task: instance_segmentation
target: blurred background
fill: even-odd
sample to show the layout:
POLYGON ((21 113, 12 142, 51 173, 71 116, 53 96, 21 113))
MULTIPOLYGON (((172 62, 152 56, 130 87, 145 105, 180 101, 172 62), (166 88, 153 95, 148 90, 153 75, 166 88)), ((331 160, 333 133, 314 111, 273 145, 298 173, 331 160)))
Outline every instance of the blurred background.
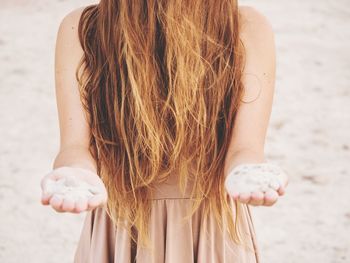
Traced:
MULTIPOLYGON (((251 207, 259 245, 260 255, 263 263, 291 263, 296 262, 341 263, 350 262, 350 66, 350 0, 296 0, 292 1, 270 0, 241 0, 240 5, 249 5, 255 7, 268 17, 274 29, 277 49, 277 74, 275 96, 265 149, 268 160, 279 164, 288 171, 290 181, 285 195, 272 207, 251 207)), ((86 0, 0 0, 0 136, 3 140, 0 145, 0 262, 32 262, 41 263, 72 262, 85 214, 60 214, 40 203, 40 179, 50 171, 59 146, 59 132, 54 85, 54 49, 56 35, 60 21, 72 9, 95 2, 86 0)))

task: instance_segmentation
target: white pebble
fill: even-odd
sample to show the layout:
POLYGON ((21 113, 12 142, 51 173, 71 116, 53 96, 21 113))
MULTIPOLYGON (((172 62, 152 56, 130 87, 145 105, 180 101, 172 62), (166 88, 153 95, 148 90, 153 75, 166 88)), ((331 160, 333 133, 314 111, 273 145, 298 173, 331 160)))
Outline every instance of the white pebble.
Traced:
POLYGON ((260 191, 265 192, 270 189, 277 190, 281 185, 284 172, 279 166, 269 163, 263 163, 259 164, 243 164, 239 165, 232 170, 229 174, 226 179, 225 186, 228 191, 243 192, 251 192, 260 191), (246 173, 242 173, 243 170, 246 173))
POLYGON ((87 199, 94 196, 94 195, 99 194, 99 189, 96 187, 85 182, 82 182, 73 176, 67 176, 66 178, 62 178, 56 181, 52 180, 48 180, 46 187, 46 192, 50 194, 54 194, 62 198, 68 199, 75 202, 81 199, 87 199))

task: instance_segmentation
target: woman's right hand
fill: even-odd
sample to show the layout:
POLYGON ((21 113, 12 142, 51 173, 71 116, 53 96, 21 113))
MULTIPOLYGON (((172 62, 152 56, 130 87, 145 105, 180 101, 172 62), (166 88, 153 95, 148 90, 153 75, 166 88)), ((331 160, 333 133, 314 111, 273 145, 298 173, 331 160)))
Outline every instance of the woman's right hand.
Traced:
MULTIPOLYGON (((44 205, 49 205, 58 212, 65 212, 78 213, 94 209, 95 208, 106 205, 107 201, 107 192, 104 184, 98 175, 89 170, 77 167, 63 166, 65 167, 60 167, 53 170, 42 178, 41 183, 42 194, 41 199, 41 203, 44 205), (91 197, 82 195, 74 195, 80 198, 73 198, 67 194, 58 193, 52 192, 52 186, 50 191, 50 185, 59 181, 59 180, 68 182, 70 181, 74 181, 74 185, 89 185, 95 192, 91 197)), ((74 193, 78 188, 73 186, 70 193, 74 193)))

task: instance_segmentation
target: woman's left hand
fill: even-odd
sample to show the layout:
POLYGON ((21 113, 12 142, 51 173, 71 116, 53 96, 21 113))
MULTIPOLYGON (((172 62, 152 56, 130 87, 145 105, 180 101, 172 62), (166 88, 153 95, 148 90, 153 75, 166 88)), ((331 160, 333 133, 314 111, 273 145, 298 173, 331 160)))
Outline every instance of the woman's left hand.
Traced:
MULTIPOLYGON (((246 180, 246 175, 239 174, 240 178, 236 175, 240 173, 240 171, 235 173, 233 172, 228 175, 225 182, 225 187, 228 193, 233 199, 243 203, 255 206, 271 206, 276 203, 279 197, 285 194, 285 190, 288 184, 288 175, 282 171, 278 175, 278 184, 273 187, 271 186, 264 185, 265 189, 261 191, 261 182, 259 186, 258 181, 250 180, 253 179, 260 179, 258 174, 254 175, 255 177, 247 180, 249 182, 242 182, 242 180, 246 180), (247 188, 243 186, 250 186, 247 188)), ((263 166, 268 164, 264 163, 263 166)))

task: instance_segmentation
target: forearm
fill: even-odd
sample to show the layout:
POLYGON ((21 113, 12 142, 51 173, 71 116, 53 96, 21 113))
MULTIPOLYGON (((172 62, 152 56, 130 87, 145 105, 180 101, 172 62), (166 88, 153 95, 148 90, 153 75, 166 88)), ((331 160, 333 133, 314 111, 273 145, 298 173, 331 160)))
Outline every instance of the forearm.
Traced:
POLYGON ((87 148, 79 146, 71 146, 73 147, 68 147, 61 150, 60 151, 57 155, 54 161, 53 165, 53 169, 55 169, 63 166, 76 167, 86 169, 91 171, 97 174, 97 169, 96 162, 92 156, 87 148))
POLYGON ((224 174, 225 178, 233 168, 240 164, 247 163, 258 163, 265 162, 265 158, 263 150, 242 149, 241 150, 237 150, 232 153, 227 155, 225 163, 224 174))

